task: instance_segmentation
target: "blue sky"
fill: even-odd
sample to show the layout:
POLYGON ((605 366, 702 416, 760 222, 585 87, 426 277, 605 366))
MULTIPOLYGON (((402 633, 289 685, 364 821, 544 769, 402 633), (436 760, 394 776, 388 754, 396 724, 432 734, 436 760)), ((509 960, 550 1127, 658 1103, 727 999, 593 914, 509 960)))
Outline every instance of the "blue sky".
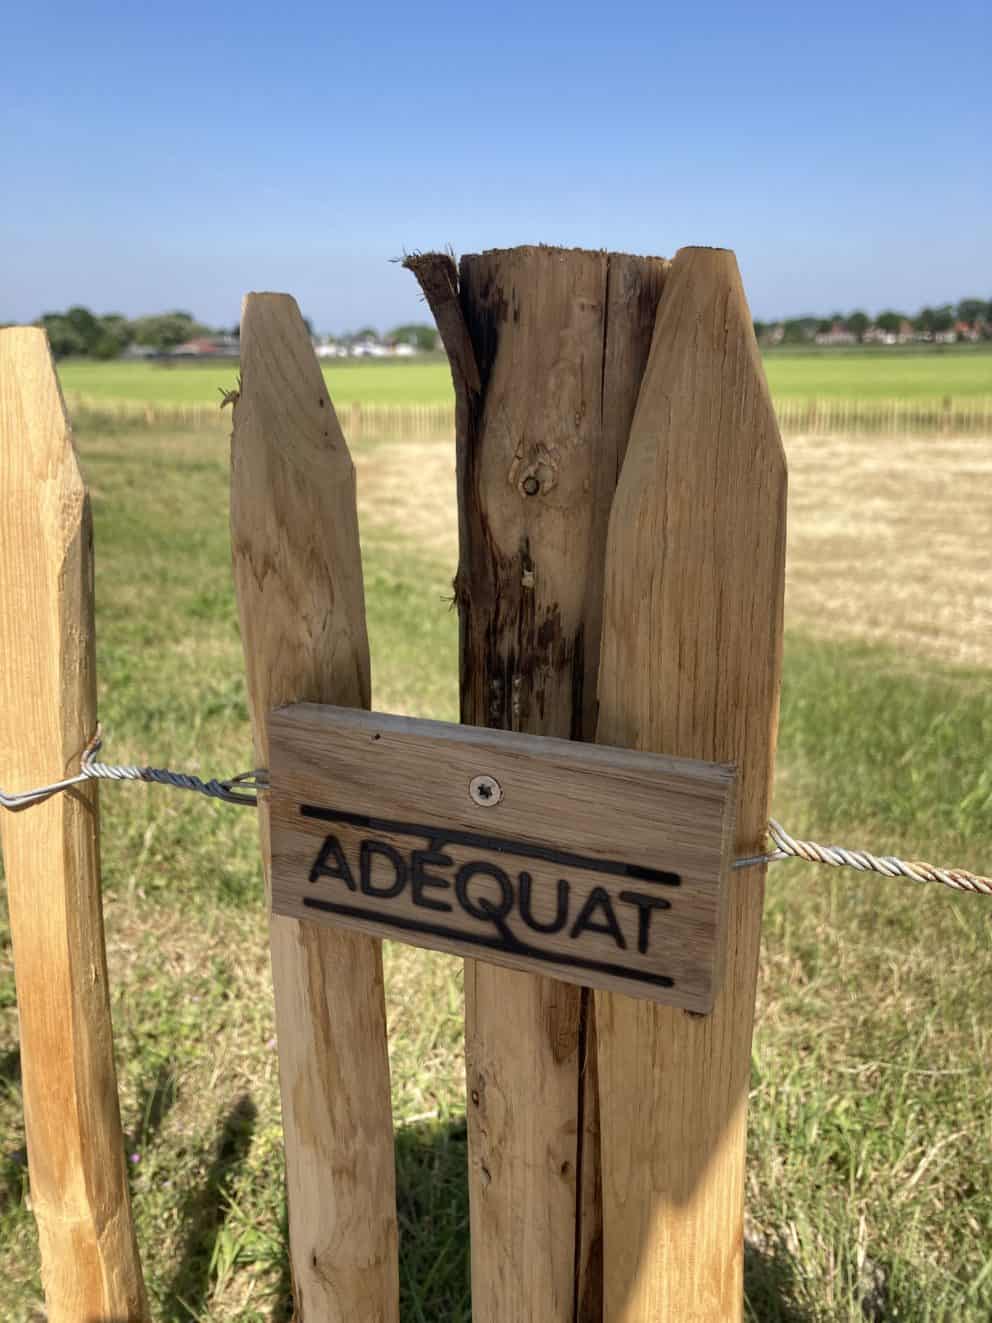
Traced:
POLYGON ((458 252, 536 241, 669 254, 689 243, 734 247, 756 317, 893 305, 912 310, 927 302, 992 294, 991 6, 979 2, 791 4, 501 3, 325 4, 41 3, 7 6, 0 38, 0 323, 75 303, 131 315, 180 306, 213 323, 234 323, 246 289, 289 289, 320 329, 339 330, 370 322, 381 327, 425 316, 411 276, 389 262, 405 250, 450 245, 458 252))

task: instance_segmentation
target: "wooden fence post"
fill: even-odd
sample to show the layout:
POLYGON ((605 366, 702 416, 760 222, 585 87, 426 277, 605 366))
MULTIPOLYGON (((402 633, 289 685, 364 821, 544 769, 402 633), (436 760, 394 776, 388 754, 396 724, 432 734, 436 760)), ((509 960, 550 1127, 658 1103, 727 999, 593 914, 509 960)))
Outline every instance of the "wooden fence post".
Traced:
MULTIPOLYGON (((254 294, 246 297, 241 330, 241 390, 233 411, 231 516, 234 569, 258 766, 268 766, 267 717, 272 708, 299 699, 365 708, 369 707, 369 659, 352 461, 297 305, 286 295, 254 294)), ((273 916, 270 933, 285 1141, 293 1286, 298 1318, 315 1323, 395 1323, 398 1318, 397 1216, 387 1041, 380 942, 351 932, 273 916)), ((267 795, 261 794, 259 817, 268 902, 269 822, 267 795)))
MULTIPOLYGON (((609 526, 598 737, 602 743, 738 764, 739 778, 737 853, 752 854, 762 850, 774 756, 781 658, 786 479, 784 455, 733 253, 690 248, 677 253, 669 274, 609 526)), ((732 1323, 742 1315, 743 1199, 746 1105, 765 869, 753 868, 733 875, 723 982, 713 1013, 704 1017, 611 994, 596 994, 599 1041, 607 1323, 732 1323)))
MULTIPOLYGON (((100 889, 98 795, 92 782, 15 815, 4 813, 2 827, 20 1028, 23 1092, 32 1203, 38 1226, 44 1287, 50 1323, 146 1320, 148 1311, 132 1220, 115 1071, 100 889)), ((78 771, 78 756, 97 728, 91 516, 45 334, 36 328, 11 328, 0 331, 0 768, 3 785, 16 789, 52 782, 78 771)))
MULTIPOLYGON (((455 381, 460 553, 456 592, 461 624, 461 716, 469 724, 581 739, 593 738, 606 527, 667 266, 663 259, 546 248, 521 248, 462 257, 459 277, 450 258, 434 254, 408 260, 431 305, 451 361, 455 381)), ((468 1076, 473 1316, 502 1323, 601 1323, 601 1242, 594 1032, 589 992, 468 960, 466 967, 466 1067, 468 1076)))

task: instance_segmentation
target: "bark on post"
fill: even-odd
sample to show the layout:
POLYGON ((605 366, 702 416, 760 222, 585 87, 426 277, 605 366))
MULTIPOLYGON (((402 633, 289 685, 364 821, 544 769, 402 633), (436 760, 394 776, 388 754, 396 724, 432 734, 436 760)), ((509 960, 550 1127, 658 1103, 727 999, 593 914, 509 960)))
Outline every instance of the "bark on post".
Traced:
MULTIPOLYGON (((593 738, 606 528, 666 271, 664 259, 549 248, 520 248, 464 257, 457 273, 452 259, 436 254, 408 258, 434 313, 451 364, 455 387, 460 548, 456 595, 460 613, 461 718, 469 724, 581 739, 593 738)), ((466 961, 466 1065, 468 1074, 473 1312, 480 1319, 575 1323, 601 1319, 599 1175, 592 996, 570 986, 466 961)))
MULTIPOLYGON (((132 1220, 116 1080, 100 889, 98 791, 92 781, 15 815, 1 815, 21 1040, 23 1093, 33 1211, 38 1224, 43 1282, 50 1323, 103 1319, 132 1323, 149 1318, 132 1220)), ((0 783, 15 790, 71 776, 96 726, 92 529, 89 505, 44 331, 32 328, 0 329, 0 783)))
MULTIPOLYGON (((603 743, 738 764, 737 854, 753 855, 762 848, 773 768, 780 678, 785 541, 786 465, 734 256, 723 250, 685 249, 672 262, 610 522, 597 740, 603 743)), ((596 994, 600 1070, 605 1256, 606 1323, 734 1323, 742 1315, 743 1189, 747 1092, 765 869, 753 868, 734 876, 722 986, 712 1015, 704 1017, 612 994, 596 994)))
MULTIPOLYGON (((365 708, 369 707, 369 659, 352 462, 296 302, 286 295, 253 294, 244 301, 241 341, 242 385, 233 411, 231 515, 233 554, 257 766, 268 767, 267 717, 272 708, 299 699, 365 708)), ((398 1318, 397 1215, 381 943, 351 932, 273 916, 270 932, 286 1157, 293 1286, 298 1318, 321 1323, 395 1323, 398 1318)), ((267 795, 261 795, 259 819, 268 894, 269 822, 267 795)))

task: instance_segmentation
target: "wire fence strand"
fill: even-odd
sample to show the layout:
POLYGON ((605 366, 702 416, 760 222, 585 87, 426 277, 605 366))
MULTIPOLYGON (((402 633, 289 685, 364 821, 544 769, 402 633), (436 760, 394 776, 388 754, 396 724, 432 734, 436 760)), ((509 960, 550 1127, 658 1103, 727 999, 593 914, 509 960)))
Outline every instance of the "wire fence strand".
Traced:
POLYGON ((247 772, 225 780, 205 780, 197 776, 154 767, 133 765, 110 765, 96 761, 96 755, 103 744, 99 729, 82 752, 78 774, 53 783, 16 794, 10 794, 0 790, 0 807, 15 812, 34 806, 78 784, 91 780, 132 781, 165 785, 195 793, 224 802, 248 806, 257 806, 257 790, 267 788, 267 775, 260 771, 247 772))
POLYGON ((877 856, 868 851, 795 839, 773 818, 769 823, 768 836, 775 849, 773 854, 767 856, 770 861, 788 858, 795 858, 815 863, 875 872, 888 877, 904 877, 918 882, 937 883, 959 891, 992 896, 992 879, 961 869, 940 867, 921 861, 905 861, 891 855, 877 856))
MULTIPOLYGON (((736 858, 733 866, 736 871, 792 859, 874 873, 891 878, 899 877, 922 883, 936 883, 957 891, 992 896, 992 879, 966 870, 933 865, 922 861, 906 861, 892 855, 876 855, 868 851, 795 838, 776 820, 770 819, 767 837, 773 848, 767 852, 736 858)), ((227 803, 251 807, 257 805, 259 793, 270 789, 267 770, 257 769, 223 780, 215 779, 205 780, 195 775, 146 766, 105 764, 95 760, 102 742, 99 729, 80 756, 80 770, 77 775, 23 792, 12 794, 0 790, 0 807, 15 812, 30 808, 78 784, 91 780, 131 781, 162 785, 195 793, 227 803)))

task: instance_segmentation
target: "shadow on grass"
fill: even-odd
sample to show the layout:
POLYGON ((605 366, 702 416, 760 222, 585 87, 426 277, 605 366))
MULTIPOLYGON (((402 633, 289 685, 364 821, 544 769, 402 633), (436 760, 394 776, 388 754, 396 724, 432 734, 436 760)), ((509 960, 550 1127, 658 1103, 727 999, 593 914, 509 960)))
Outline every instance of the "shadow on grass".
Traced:
POLYGON ((209 1296, 215 1247, 229 1212, 229 1203, 237 1173, 247 1157, 252 1142, 258 1110, 249 1095, 243 1095, 231 1109, 225 1118, 205 1182, 201 1190, 187 1199, 180 1214, 180 1221, 188 1230, 182 1259, 169 1289, 164 1319, 172 1323, 189 1323, 190 1319, 200 1317, 209 1296))
MULTIPOLYGON (((747 1319, 757 1323, 813 1323, 823 1317, 822 1301, 814 1302, 809 1299, 809 1279, 782 1240, 759 1236, 745 1241, 744 1276, 747 1319)), ((860 1317, 867 1323, 882 1323, 889 1319, 914 1319, 925 1292, 917 1281, 901 1282, 895 1291, 889 1267, 866 1258, 862 1261, 846 1257, 836 1266, 834 1284, 843 1303, 836 1307, 845 1310, 843 1317, 860 1317)))
POLYGON ((21 1060, 19 1047, 15 1047, 0 1054, 0 1086, 20 1085, 21 1077, 21 1060))
MULTIPOLYGON (((400 1236, 401 1323, 467 1323, 471 1320, 467 1133, 465 1119, 446 1123, 435 1122, 402 1127, 396 1133, 397 1190, 400 1236)), ((749 1242, 745 1250, 744 1278, 750 1318, 766 1323, 813 1323, 814 1315, 801 1303, 802 1281, 786 1248, 749 1242)))
POLYGON ((773 1243, 765 1244, 746 1240, 744 1255, 744 1288, 747 1305, 746 1317, 758 1323, 813 1323, 814 1315, 798 1302, 802 1287, 794 1262, 785 1247, 773 1243))
MULTIPOLYGON (((27 1188, 27 1149, 22 1143, 15 1149, 7 1151, 5 1145, 0 1148, 0 1215, 9 1208, 23 1201, 27 1188)), ((15 1093, 21 1087, 21 1060, 19 1047, 15 1047, 0 1053, 0 1096, 7 1092, 15 1093)))
POLYGON ((270 1323, 292 1323, 294 1312, 292 1294, 292 1275, 289 1248, 288 1213, 284 1200, 279 1231, 282 1247, 280 1276, 275 1292, 276 1302, 270 1316, 270 1323))
MULTIPOLYGON (((463 1117, 450 1122, 432 1122, 402 1125, 396 1129, 395 1144, 399 1237, 400 1323, 468 1323, 471 1318, 466 1123, 463 1117)), ((283 1266, 269 1323, 289 1323, 293 1316, 291 1268, 285 1212, 280 1227, 283 1246, 283 1266)))
POLYGON ((395 1144, 397 1181, 401 1323, 467 1323, 471 1319, 467 1155, 467 1131, 464 1117, 448 1122, 433 1121, 403 1126, 397 1130, 395 1144))
MULTIPOLYGON (((400 1323, 467 1323, 471 1322, 467 1131, 464 1117, 450 1122, 429 1122, 399 1127, 395 1139, 399 1231, 400 1323)), ((749 1241, 745 1248, 744 1277, 749 1319, 765 1323, 813 1323, 815 1316, 802 1302, 802 1280, 786 1247, 749 1241)), ((287 1230, 284 1216, 281 1228, 285 1262, 270 1323, 289 1323, 293 1316, 287 1230)), ((866 1311, 866 1318, 883 1317, 866 1311)))
POLYGON ((143 1084, 136 1111, 137 1119, 128 1139, 129 1146, 139 1152, 147 1151, 155 1139, 166 1116, 177 1100, 177 1085, 173 1070, 168 1064, 162 1064, 151 1081, 143 1084))

